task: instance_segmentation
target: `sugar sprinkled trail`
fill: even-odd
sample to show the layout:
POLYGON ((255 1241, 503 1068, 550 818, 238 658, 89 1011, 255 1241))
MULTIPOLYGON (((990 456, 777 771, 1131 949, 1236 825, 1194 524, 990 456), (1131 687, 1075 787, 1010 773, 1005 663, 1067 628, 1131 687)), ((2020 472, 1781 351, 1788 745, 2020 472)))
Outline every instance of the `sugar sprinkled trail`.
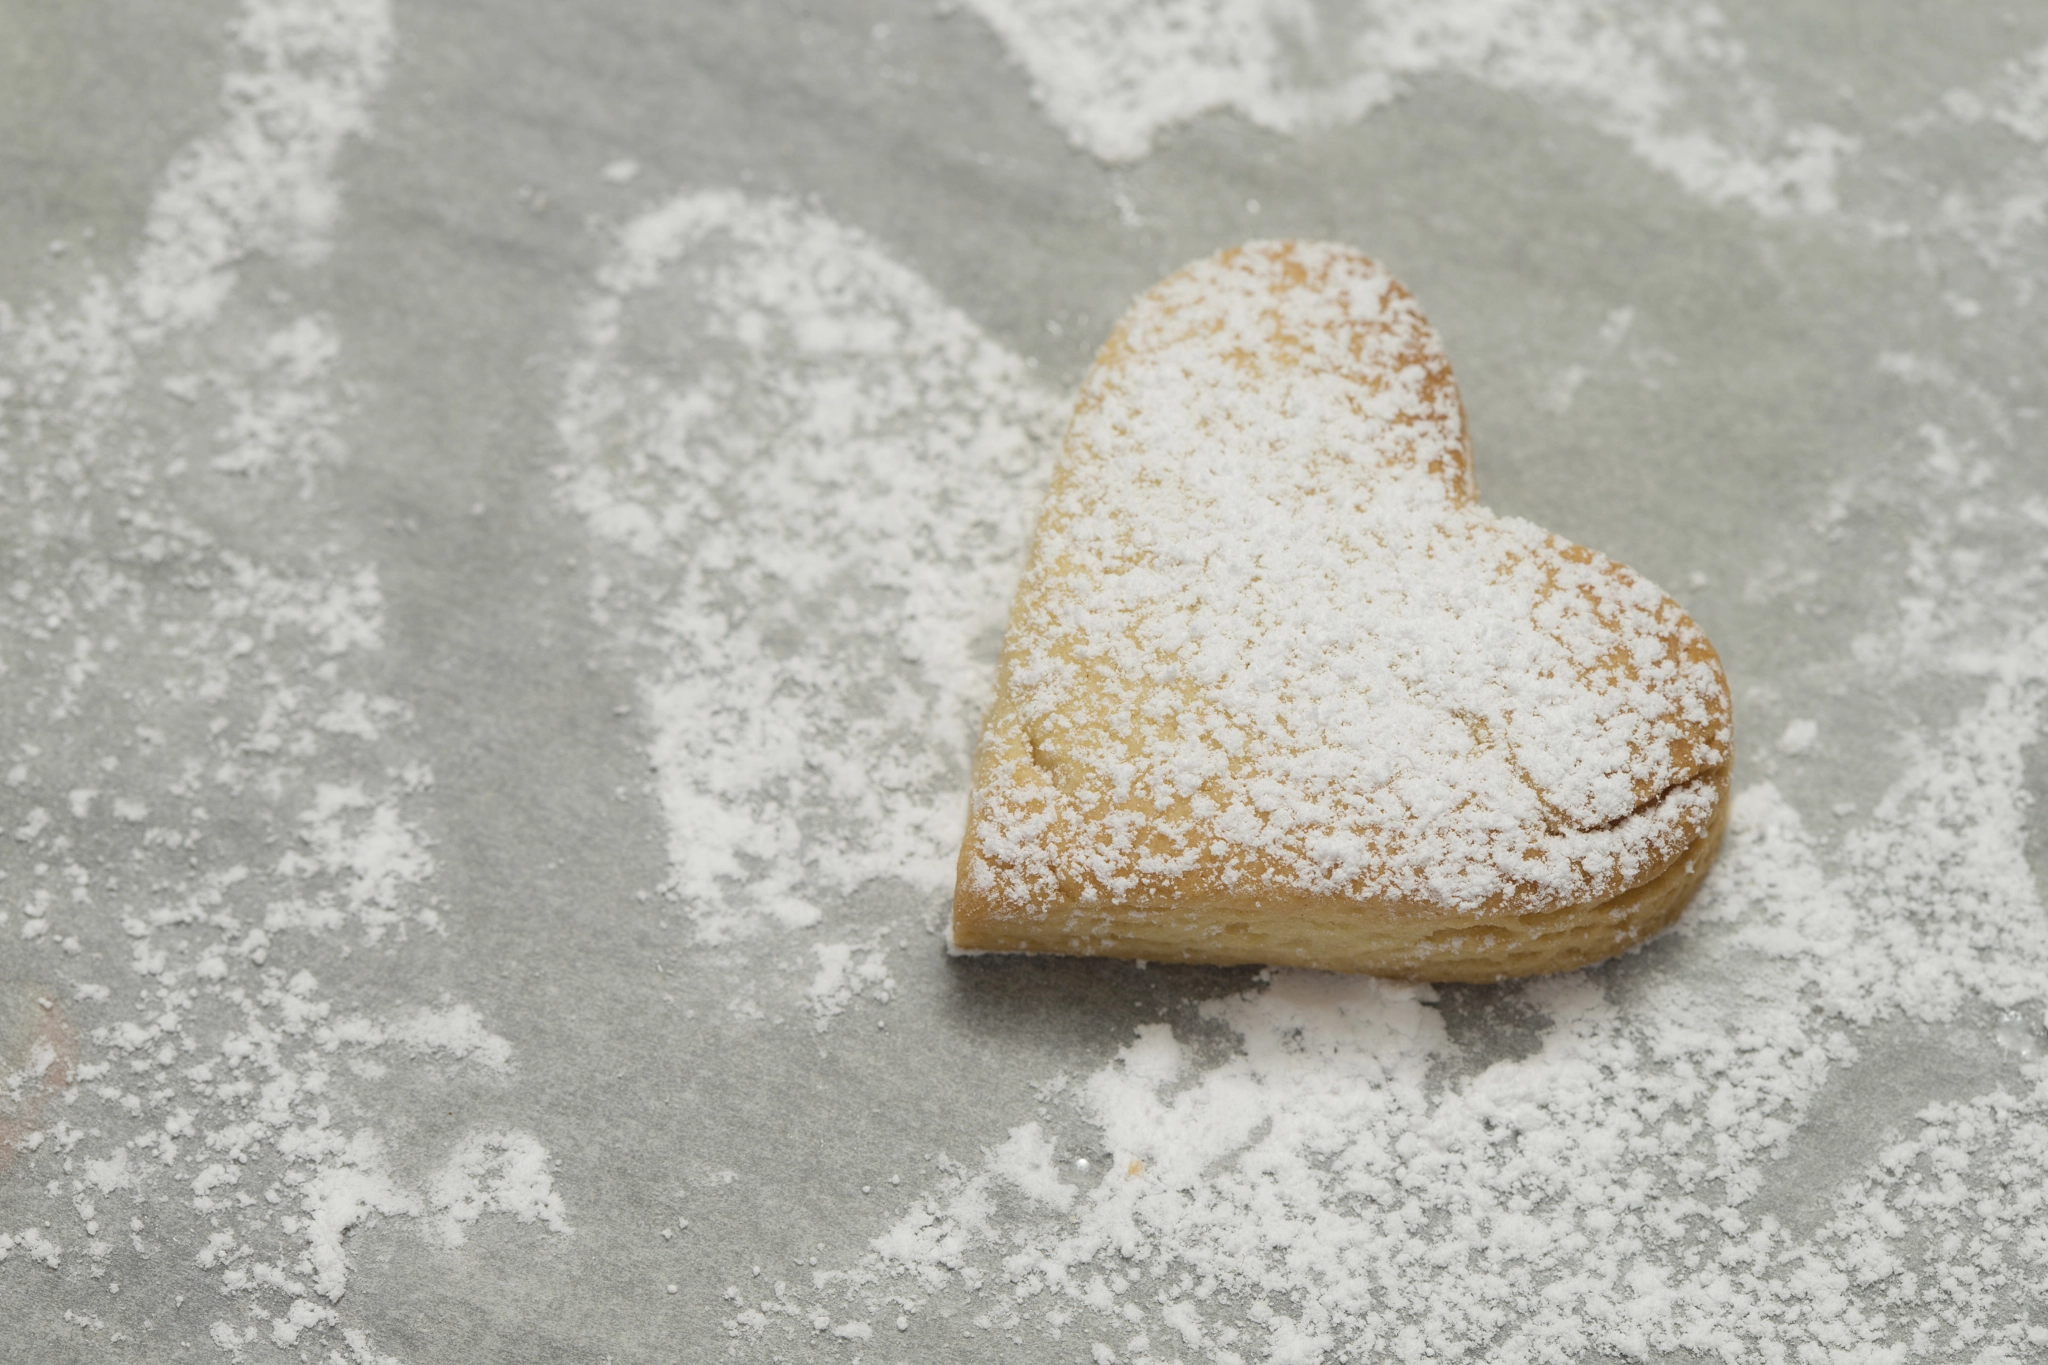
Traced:
POLYGON ((1455 77, 1536 101, 1619 140, 1637 157, 1709 204, 1738 205, 1769 218, 1824 215, 1835 209, 1838 166, 1855 151, 1855 140, 1822 122, 1789 122, 1748 66, 1742 45, 1713 6, 1638 11, 1579 0, 1372 0, 1354 4, 1307 4, 1284 0, 968 0, 1028 74, 1038 103, 1075 144, 1114 164, 1144 157, 1166 131, 1208 113, 1228 111, 1274 133, 1295 134, 1357 123, 1429 77, 1455 77))
MULTIPOLYGON (((1129 164, 1158 152, 1178 128, 1223 112, 1280 136, 1306 136, 1346 128, 1370 138, 1372 115, 1423 91, 1470 85, 1526 102, 1543 116, 1594 129, 1702 205, 1748 213, 1759 223, 1805 223, 1867 242, 1897 242, 1905 231, 1954 238, 1974 256, 1961 273, 2006 263, 2044 225, 2042 177, 2032 158, 2016 157, 1992 172, 1944 153, 1959 133, 1988 130, 2037 146, 2048 140, 2048 46, 2021 53, 1902 119, 1845 124, 1840 106, 1817 118, 1811 90, 1776 86, 1751 58, 1754 18, 1706 4, 1681 9, 1619 7, 1578 0, 962 0, 999 39, 1042 112, 1073 144, 1112 166, 1129 164)), ((1117 213, 1132 227, 1144 217, 1120 188, 1117 213)), ((1981 302, 1952 292, 1954 307, 1974 318, 1981 302)), ((1555 401, 1568 406, 1572 379, 1555 401)))
POLYGON ((382 692, 383 599, 376 569, 331 537, 331 478, 345 455, 335 324, 274 290, 259 298, 240 278, 252 256, 301 269, 325 257, 342 207, 334 167, 345 143, 364 134, 392 58, 392 21, 383 0, 251 0, 235 23, 216 127, 185 147, 162 174, 132 266, 91 277, 77 298, 0 308, 0 708, 13 720, 0 768, 9 828, 0 876, 0 929, 19 949, 24 1017, 0 1019, 0 1168, 23 1195, 0 1213, 0 1294, 15 1276, 54 1276, 107 1345, 195 1338, 231 1352, 329 1343, 359 1362, 381 1362, 348 1294, 351 1237, 379 1217, 420 1216, 451 1246, 485 1212, 567 1230, 547 1153, 523 1132, 471 1133, 424 1182, 392 1169, 378 1127, 408 1102, 393 1067, 442 1090, 494 1086, 513 1067, 509 1047, 468 1004, 378 1002, 356 968, 387 954, 438 950, 448 922, 432 889, 431 769, 418 758, 406 706, 382 692), (219 1293, 189 1297, 195 1265, 219 1293))
POLYGON ((887 878, 933 904, 950 886, 969 752, 1059 412, 1024 364, 856 232, 784 202, 708 191, 680 196, 628 223, 578 323, 583 352, 570 373, 561 416, 563 497, 583 516, 597 544, 593 605, 642 679, 660 802, 669 827, 672 882, 704 945, 816 924, 858 888, 887 878))

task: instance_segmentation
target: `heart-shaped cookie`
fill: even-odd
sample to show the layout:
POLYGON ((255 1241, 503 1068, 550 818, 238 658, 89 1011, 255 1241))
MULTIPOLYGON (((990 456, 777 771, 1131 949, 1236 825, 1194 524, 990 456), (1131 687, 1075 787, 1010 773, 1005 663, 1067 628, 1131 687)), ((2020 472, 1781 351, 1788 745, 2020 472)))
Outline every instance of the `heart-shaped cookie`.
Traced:
POLYGON ((1084 384, 1014 606, 979 754, 953 909, 954 946, 1228 964, 1284 964, 1439 981, 1481 981, 1578 967, 1621 951, 1672 923, 1709 867, 1724 829, 1731 752, 1730 696, 1714 649, 1677 603, 1620 564, 1478 505, 1460 397, 1435 335, 1412 298, 1376 263, 1339 245, 1266 241, 1229 250, 1176 273, 1140 298, 1105 344, 1084 384))

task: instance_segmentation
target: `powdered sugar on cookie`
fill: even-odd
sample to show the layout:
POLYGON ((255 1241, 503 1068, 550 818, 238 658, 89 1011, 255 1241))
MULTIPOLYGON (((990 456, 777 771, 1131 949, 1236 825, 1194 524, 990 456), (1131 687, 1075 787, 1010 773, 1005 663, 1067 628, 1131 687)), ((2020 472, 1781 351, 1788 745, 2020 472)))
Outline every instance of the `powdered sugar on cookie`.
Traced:
POLYGON ((1111 340, 1084 390, 1012 624, 972 819, 981 854, 967 874, 984 893, 1020 909, 1056 896, 1139 902, 1200 880, 1237 893, 1258 886, 1401 905, 1522 912, 1596 898, 1654 873, 1697 838, 1713 816, 1730 743, 1727 692, 1711 647, 1675 602, 1613 561, 1477 506, 1458 395, 1440 348, 1416 304, 1381 268, 1342 247, 1257 243, 1188 268, 1146 295, 1111 340))

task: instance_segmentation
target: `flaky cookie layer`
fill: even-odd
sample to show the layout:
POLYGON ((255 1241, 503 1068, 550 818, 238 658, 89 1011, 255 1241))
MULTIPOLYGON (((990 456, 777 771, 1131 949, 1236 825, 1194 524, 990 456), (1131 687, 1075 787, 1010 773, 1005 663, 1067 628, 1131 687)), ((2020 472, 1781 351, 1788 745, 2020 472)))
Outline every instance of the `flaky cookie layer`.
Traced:
POLYGON ((1717 773, 1715 811, 1705 830, 1652 877, 1596 902, 1523 912, 1452 914, 1433 907, 1353 901, 1335 897, 1268 892, 1261 896, 1196 897, 1159 904, 1045 904, 1020 917, 964 888, 955 894, 950 945, 961 952, 1026 952, 1214 965, 1271 965, 1359 973, 1414 981, 1484 983, 1587 967, 1645 942, 1675 923, 1719 854, 1728 818, 1724 775, 1717 773))

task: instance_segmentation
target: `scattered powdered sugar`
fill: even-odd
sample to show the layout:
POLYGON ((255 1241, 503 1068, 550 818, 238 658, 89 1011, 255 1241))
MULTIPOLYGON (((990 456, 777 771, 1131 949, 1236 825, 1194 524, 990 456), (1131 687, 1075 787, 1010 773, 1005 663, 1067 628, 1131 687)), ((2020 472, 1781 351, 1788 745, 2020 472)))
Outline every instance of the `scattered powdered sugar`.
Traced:
MULTIPOLYGON (((225 121, 212 135, 193 141, 170 165, 153 201, 145 239, 128 292, 135 313, 125 320, 143 345, 177 329, 212 322, 235 285, 238 264, 257 254, 299 265, 313 264, 327 254, 340 199, 332 168, 345 141, 368 131, 371 100, 387 76, 393 27, 384 0, 347 0, 333 4, 273 0, 248 5, 232 27, 238 61, 225 76, 219 101, 225 121)), ((333 348, 321 340, 322 322, 301 318, 266 345, 264 364, 320 362, 333 348)))
POLYGON ((771 925, 805 927, 862 885, 888 878, 934 897, 949 885, 965 802, 966 759, 1043 473, 1056 404, 1031 382, 1027 367, 857 233, 786 202, 709 191, 681 196, 627 224, 578 325, 584 352, 571 369, 559 425, 569 456, 562 487, 598 543, 593 607, 635 659, 654 733, 651 755, 668 829, 673 882, 704 943, 722 943, 771 925))
POLYGON ((236 23, 219 124, 175 157, 153 197, 133 269, 115 279, 94 273, 77 298, 0 311, 0 705, 11 719, 0 775, 7 819, 0 902, 13 915, 26 1017, 0 1019, 0 1165, 23 1196, 0 1230, 0 1286, 49 1295, 14 1276, 57 1275, 64 1295, 94 1297, 93 1322, 126 1329, 202 1313, 121 1285, 163 1259, 209 1272, 233 1306, 210 1336, 237 1353, 259 1336, 281 1348, 324 1333, 359 1361, 385 1360, 344 1319, 349 1237, 375 1218, 435 1212, 461 1223, 493 1210, 562 1230, 561 1208, 530 1136, 472 1137, 425 1192, 391 1164, 376 1128, 389 1105, 372 1083, 406 1056, 458 1064, 446 1086, 488 1084, 510 1068, 510 1047, 461 1003, 366 1017, 346 1004, 379 958, 444 933, 423 809, 433 774, 411 751, 407 708, 381 691, 384 600, 376 570, 334 538, 331 481, 342 450, 336 326, 274 288, 260 298, 238 284, 252 256, 303 267, 326 253, 340 203, 333 166, 345 140, 363 133, 393 45, 383 0, 251 0, 236 23))
POLYGON ((1822 214, 1835 208, 1837 165, 1856 145, 1846 134, 1815 123, 1787 127, 1765 89, 1749 74, 1744 51, 1714 7, 1620 7, 1584 0, 971 0, 965 2, 988 22, 1031 78, 1035 98, 1076 144, 1112 163, 1143 157, 1163 130, 1212 111, 1231 110, 1260 126, 1285 134, 1352 122, 1397 98, 1406 83, 1447 74, 1535 98, 1624 142, 1634 154, 1710 204, 1742 204, 1765 216, 1822 214))
POLYGON ((1881 206, 1865 211, 1874 235, 1896 239, 1908 225, 1928 238, 1953 237, 1969 250, 1961 269, 1950 268, 1944 300, 1958 317, 1971 320, 1982 314, 1986 305, 1963 288, 1976 275, 1975 287, 2024 305, 2034 297, 2038 284, 2035 272, 2021 265, 2020 248, 2037 240, 2048 223, 2048 167, 2038 149, 2048 141, 2048 45, 2003 62, 1975 84, 1948 90, 1932 108, 1900 125, 1901 150, 1916 173, 1882 175, 1852 200, 1881 206), (1954 156, 1957 145, 1968 147, 1978 155, 1954 156))
POLYGON ((0 1261, 17 1252, 28 1259, 36 1261, 53 1270, 61 1266, 62 1247, 44 1235, 40 1228, 29 1227, 11 1236, 0 1234, 0 1261))
MULTIPOLYGON (((1560 416, 1569 412, 1581 388, 1597 369, 1603 369, 1614 361, 1634 323, 1635 311, 1631 306, 1612 310, 1603 322, 1590 349, 1589 363, 1573 362, 1566 365, 1554 376, 1542 398, 1542 405, 1547 411, 1560 416)), ((1638 370, 1644 368, 1651 355, 1632 350, 1627 356, 1638 370)))
POLYGON ((388 1023, 353 1015, 340 1021, 322 1034, 323 1041, 333 1040, 352 1047, 374 1048, 391 1041, 419 1055, 437 1054, 456 1061, 471 1061, 491 1072, 504 1074, 510 1071, 510 1047, 506 1040, 485 1028, 477 1011, 464 1003, 441 1009, 423 1009, 388 1023))
POLYGON ((840 942, 814 946, 819 968, 804 995, 817 1027, 821 1032, 859 996, 865 994, 879 1004, 886 1004, 898 988, 886 965, 886 952, 879 947, 840 942))
POLYGON ((1058 1168, 1055 1145, 1035 1121, 1011 1130, 1008 1139, 989 1154, 987 1173, 1008 1183, 1030 1200, 1056 1212, 1068 1212, 1080 1191, 1064 1180, 1058 1168))
POLYGON ((429 1200, 440 1213, 434 1227, 447 1246, 460 1246, 466 1239, 466 1228, 487 1212, 505 1213, 522 1223, 540 1222, 556 1233, 569 1232, 561 1201, 552 1188, 550 1156, 532 1136, 520 1132, 474 1133, 465 1138, 447 1164, 428 1181, 429 1200))
POLYGON ((1814 747, 1818 737, 1818 724, 1810 718, 1801 718, 1789 722, 1776 741, 1776 747, 1785 754, 1796 755, 1807 753, 1814 747))
POLYGON ((2041 48, 2009 62, 1984 92, 1960 89, 1948 92, 1943 101, 1946 111, 1961 122, 1972 123, 1989 120, 2034 144, 2048 143, 2048 47, 2041 48))
MULTIPOLYGON (((380 1143, 372 1133, 359 1132, 347 1141, 320 1154, 328 1158, 299 1186, 299 1206, 306 1216, 298 1230, 308 1246, 292 1272, 312 1276, 311 1290, 332 1302, 340 1300, 347 1284, 347 1262, 342 1242, 345 1234, 374 1214, 418 1216, 423 1210, 419 1195, 399 1186, 389 1172, 380 1143)), ((197 1259, 202 1266, 227 1265, 222 1285, 231 1291, 263 1280, 301 1297, 306 1291, 284 1277, 281 1268, 258 1263, 251 1248, 226 1231, 215 1233, 197 1259), (234 1264, 246 1260, 247 1268, 234 1264)), ((226 1167, 211 1166, 200 1181, 226 1167)))

